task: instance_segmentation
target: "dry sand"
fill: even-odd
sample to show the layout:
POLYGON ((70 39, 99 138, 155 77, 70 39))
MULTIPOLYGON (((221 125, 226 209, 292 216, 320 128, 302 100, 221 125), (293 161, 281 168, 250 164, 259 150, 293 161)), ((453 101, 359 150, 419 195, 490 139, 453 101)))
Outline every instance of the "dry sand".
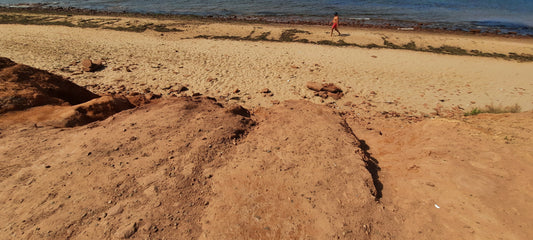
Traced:
POLYGON ((409 50, 320 45, 293 41, 305 39, 312 42, 324 41, 384 45, 384 39, 399 46, 413 42, 420 48, 447 46, 490 53, 533 55, 533 41, 528 38, 515 38, 340 28, 344 36, 329 37, 328 27, 215 22, 192 20, 156 20, 147 18, 60 16, 53 20, 86 21, 117 27, 153 22, 184 31, 162 33, 150 29, 140 33, 94 28, 77 28, 60 26, 0 25, 0 56, 60 75, 98 94, 139 92, 162 95, 163 99, 118 113, 104 120, 72 128, 59 127, 56 123, 64 120, 58 109, 94 111, 93 102, 72 106, 46 106, 0 115, 0 202, 3 207, 0 217, 0 239, 238 239, 242 238, 267 239, 526 239, 533 234, 532 182, 533 160, 533 63, 490 57, 449 55, 409 50), (305 87, 308 81, 333 83, 344 90, 345 96, 338 100, 321 98, 305 87), (492 104, 496 106, 519 105, 524 112, 516 114, 484 114, 463 118, 462 112, 492 104), (87 57, 104 60, 105 69, 94 72, 80 72, 80 61, 87 57), (298 29, 290 42, 277 42, 291 29, 298 29), (177 93, 184 85, 190 90, 177 93), (267 40, 255 41, 259 35, 267 40))
MULTIPOLYGON (((407 111, 413 114, 431 113, 438 104, 447 108, 460 107, 466 111, 487 105, 504 106, 519 105, 524 111, 533 110, 533 62, 519 62, 487 57, 455 56, 402 50, 328 46, 290 42, 242 41, 191 39, 197 36, 248 37, 253 38, 266 32, 270 33, 266 39, 279 39, 284 30, 297 29, 309 33, 296 33, 296 40, 304 38, 315 42, 326 40, 336 42, 340 40, 349 43, 383 45, 383 38, 397 45, 413 42, 420 48, 450 46, 490 53, 508 54, 512 53, 533 55, 533 38, 521 39, 475 36, 378 30, 342 29, 345 37, 329 37, 328 27, 277 25, 211 23, 184 21, 171 24, 167 21, 152 20, 184 31, 163 33, 150 30, 142 33, 50 26, 2 25, 2 33, 0 55, 25 64, 62 75, 82 86, 97 84, 115 89, 122 85, 137 91, 143 91, 147 88, 154 92, 168 94, 164 89, 177 84, 187 84, 191 91, 213 96, 241 97, 239 103, 249 107, 271 105, 271 100, 282 100, 306 98, 317 103, 322 99, 313 96, 305 87, 306 81, 333 82, 346 91, 346 97, 336 104, 370 102, 379 111, 407 111), (61 70, 87 57, 106 60, 107 66, 105 70, 95 73, 75 75, 61 70), (274 93, 273 97, 265 98, 256 93, 267 87, 274 93), (241 91, 237 94, 232 93, 237 89, 241 91)), ((126 18, 120 22, 142 25, 147 19, 134 20, 126 18)), ((89 88, 97 93, 104 93, 108 90, 89 88)), ((85 17, 94 21, 95 17, 85 17)))

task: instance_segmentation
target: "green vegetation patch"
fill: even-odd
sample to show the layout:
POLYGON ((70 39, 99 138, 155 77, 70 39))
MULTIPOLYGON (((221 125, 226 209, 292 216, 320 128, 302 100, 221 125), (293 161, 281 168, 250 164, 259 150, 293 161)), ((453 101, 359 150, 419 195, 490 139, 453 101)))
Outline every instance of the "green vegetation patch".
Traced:
POLYGON ((465 116, 472 116, 477 115, 483 113, 490 113, 494 114, 509 113, 517 113, 521 112, 521 107, 517 104, 513 105, 504 107, 500 106, 488 105, 483 108, 475 108, 473 109, 469 112, 464 113, 465 116))

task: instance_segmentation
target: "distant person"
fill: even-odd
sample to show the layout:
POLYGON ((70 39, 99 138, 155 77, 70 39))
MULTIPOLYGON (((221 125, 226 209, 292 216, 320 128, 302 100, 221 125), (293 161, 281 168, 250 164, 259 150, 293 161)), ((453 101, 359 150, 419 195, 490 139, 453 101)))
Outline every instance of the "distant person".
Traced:
POLYGON ((333 30, 336 30, 340 36, 341 34, 338 29, 339 19, 338 14, 336 11, 334 14, 334 17, 332 21, 333 26, 332 24, 331 35, 330 33, 331 37, 333 34, 333 30))

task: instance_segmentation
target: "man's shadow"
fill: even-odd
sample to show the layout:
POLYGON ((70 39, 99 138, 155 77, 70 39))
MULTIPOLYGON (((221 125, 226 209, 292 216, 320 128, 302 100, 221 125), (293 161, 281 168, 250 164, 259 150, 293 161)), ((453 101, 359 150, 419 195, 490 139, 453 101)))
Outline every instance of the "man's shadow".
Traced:
MULTIPOLYGON (((349 34, 344 34, 336 35, 336 33, 334 33, 333 36, 338 36, 343 37, 352 36, 349 34)), ((330 34, 330 32, 325 32, 326 34, 330 34)))

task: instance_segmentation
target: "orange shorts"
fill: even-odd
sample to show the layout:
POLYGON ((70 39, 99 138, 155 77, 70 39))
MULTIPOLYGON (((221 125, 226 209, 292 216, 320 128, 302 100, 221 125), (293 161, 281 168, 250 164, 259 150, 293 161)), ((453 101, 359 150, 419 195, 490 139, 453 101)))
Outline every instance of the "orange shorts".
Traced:
POLYGON ((338 23, 334 23, 332 26, 332 29, 336 29, 338 25, 338 23))

